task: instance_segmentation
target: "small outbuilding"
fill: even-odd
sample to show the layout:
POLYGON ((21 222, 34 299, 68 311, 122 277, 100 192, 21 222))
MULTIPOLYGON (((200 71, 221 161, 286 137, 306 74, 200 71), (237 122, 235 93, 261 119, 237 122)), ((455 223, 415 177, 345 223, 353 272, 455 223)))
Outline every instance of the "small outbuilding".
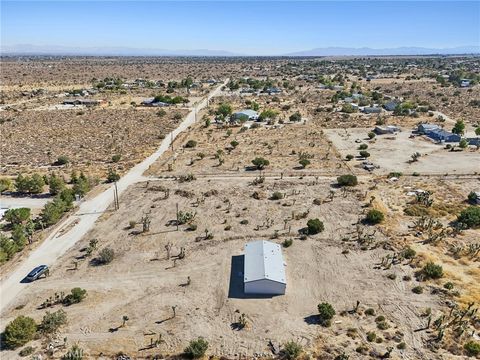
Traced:
POLYGON ((252 120, 257 120, 259 116, 257 112, 251 109, 245 109, 240 111, 239 111, 232 114, 232 120, 245 120, 243 121, 252 120))
POLYGON ((435 124, 421 123, 423 124, 419 124, 417 129, 418 133, 423 134, 425 134, 431 131, 441 129, 440 126, 439 126, 435 124))
POLYGON ((285 294, 286 286, 285 264, 283 259, 281 246, 269 241, 260 240, 251 242, 245 245, 244 267, 244 294, 280 295, 285 294))

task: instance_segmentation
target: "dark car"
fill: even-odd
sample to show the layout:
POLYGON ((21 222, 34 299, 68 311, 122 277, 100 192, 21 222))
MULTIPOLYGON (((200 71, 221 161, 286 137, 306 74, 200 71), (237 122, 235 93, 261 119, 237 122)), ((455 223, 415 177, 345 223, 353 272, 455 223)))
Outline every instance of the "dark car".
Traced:
POLYGON ((35 267, 26 277, 26 279, 29 281, 35 281, 43 275, 47 276, 49 269, 47 265, 42 265, 35 267))

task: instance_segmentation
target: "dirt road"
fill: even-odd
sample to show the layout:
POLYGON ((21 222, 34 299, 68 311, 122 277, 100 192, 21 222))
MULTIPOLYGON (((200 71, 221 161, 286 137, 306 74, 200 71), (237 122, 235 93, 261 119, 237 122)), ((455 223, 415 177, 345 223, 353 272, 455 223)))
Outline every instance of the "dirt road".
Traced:
MULTIPOLYGON (((50 266, 54 264, 56 260, 78 241, 92 228, 99 217, 109 206, 113 200, 113 185, 106 190, 95 197, 82 203, 76 213, 63 221, 62 228, 71 227, 66 233, 56 232, 52 234, 20 264, 10 273, 5 275, 0 284, 0 313, 4 312, 10 303, 28 284, 20 282, 36 265, 45 264, 50 266)), ((131 185, 144 179, 143 174, 169 147, 178 134, 185 130, 195 122, 197 112, 207 105, 207 97, 197 104, 178 127, 165 137, 160 146, 154 153, 133 168, 123 177, 117 183, 119 195, 131 185)), ((215 88, 208 96, 208 98, 217 95, 228 80, 215 88)), ((6 324, 1 324, 2 330, 6 324)))

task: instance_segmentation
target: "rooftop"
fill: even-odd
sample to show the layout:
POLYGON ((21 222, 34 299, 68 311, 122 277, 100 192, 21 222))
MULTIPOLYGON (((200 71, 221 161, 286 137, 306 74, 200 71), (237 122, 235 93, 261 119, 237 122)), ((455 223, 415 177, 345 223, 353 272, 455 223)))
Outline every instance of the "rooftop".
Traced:
POLYGON ((248 243, 245 246, 245 265, 244 282, 248 282, 266 279, 286 284, 285 267, 281 250, 281 246, 272 242, 260 240, 248 243))

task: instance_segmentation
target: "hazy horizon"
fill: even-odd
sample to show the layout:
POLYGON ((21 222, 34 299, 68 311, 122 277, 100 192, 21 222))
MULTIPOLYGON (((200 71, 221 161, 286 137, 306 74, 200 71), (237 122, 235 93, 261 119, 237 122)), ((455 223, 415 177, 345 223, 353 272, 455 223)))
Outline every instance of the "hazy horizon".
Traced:
POLYGON ((2 49, 27 44, 33 47, 63 47, 80 49, 93 48, 120 48, 162 50, 173 52, 180 50, 186 52, 200 49, 237 55, 277 56, 319 48, 351 48, 392 49, 400 47, 413 47, 439 49, 478 46, 480 42, 480 2, 471 1, 361 2, 357 1, 323 2, 274 1, 260 2, 215 1, 173 2, 147 1, 143 2, 117 1, 56 2, 52 1, 2 1, 1 28, 2 49))

